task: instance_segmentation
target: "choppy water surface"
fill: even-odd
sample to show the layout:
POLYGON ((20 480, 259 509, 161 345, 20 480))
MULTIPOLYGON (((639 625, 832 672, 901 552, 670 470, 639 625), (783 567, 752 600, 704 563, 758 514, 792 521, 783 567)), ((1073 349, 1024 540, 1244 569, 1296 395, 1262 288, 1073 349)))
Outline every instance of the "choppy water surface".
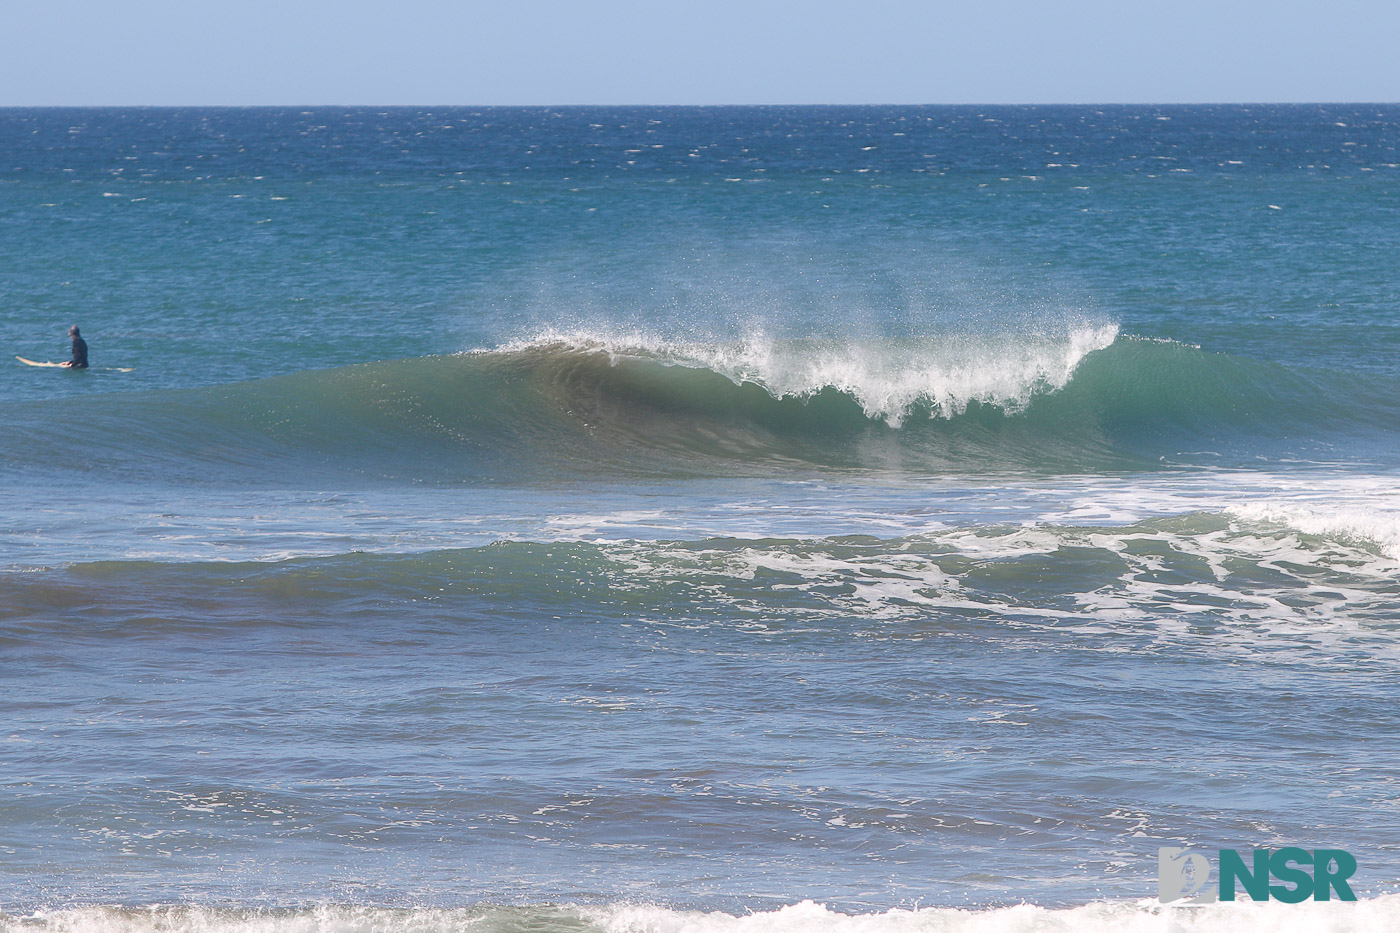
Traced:
POLYGON ((61 360, 67 324, 82 325, 95 368, 85 373, 0 366, 0 921, 8 933, 314 930, 1162 929, 1384 929, 1395 922, 1400 591, 1399 109, 1391 105, 1322 107, 415 110, 0 110, 0 337, 11 355, 61 360), (1345 848, 1357 857, 1360 904, 1155 907, 1157 846, 1345 848))

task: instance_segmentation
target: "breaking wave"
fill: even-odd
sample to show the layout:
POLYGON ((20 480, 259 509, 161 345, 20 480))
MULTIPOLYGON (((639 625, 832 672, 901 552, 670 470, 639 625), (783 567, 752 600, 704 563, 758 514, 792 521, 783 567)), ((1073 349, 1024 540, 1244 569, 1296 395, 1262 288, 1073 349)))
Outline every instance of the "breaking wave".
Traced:
POLYGON ((190 391, 129 394, 11 406, 0 415, 9 428, 0 455, 13 466, 62 465, 175 475, 235 471, 268 479, 324 470, 420 481, 521 481, 584 475, 760 475, 825 468, 920 473, 1023 471, 1068 472, 1138 469, 1202 458, 1326 457, 1391 450, 1400 420, 1400 393, 1381 376, 1295 370, 1167 341, 1119 336, 1112 325, 1045 334, 829 343, 815 341, 679 342, 560 333, 457 355, 372 363, 190 391))

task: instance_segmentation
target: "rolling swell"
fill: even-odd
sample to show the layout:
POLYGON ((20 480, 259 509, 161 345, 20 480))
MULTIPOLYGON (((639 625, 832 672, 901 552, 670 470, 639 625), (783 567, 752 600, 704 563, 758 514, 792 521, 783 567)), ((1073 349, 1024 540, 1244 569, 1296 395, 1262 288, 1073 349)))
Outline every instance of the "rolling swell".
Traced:
POLYGON ((1300 371, 1166 341, 1117 336, 1112 328, 1087 328, 1064 335, 827 345, 817 343, 690 345, 553 336, 488 351, 366 364, 191 391, 142 393, 9 406, 0 457, 12 470, 59 464, 139 478, 144 475, 298 480, 319 474, 433 482, 532 481, 583 475, 762 475, 819 468, 913 473, 1022 471, 1089 472, 1191 462, 1196 454, 1245 460, 1391 448, 1400 419, 1397 387, 1374 375, 1300 371))
MULTIPOLYGON (((693 625, 761 625, 776 619, 845 627, 949 613, 999 632, 1012 617, 1022 629, 1070 619, 1092 623, 1095 610, 1083 594, 1107 595, 1136 609, 1140 621, 1200 613, 1216 624, 1252 625, 1258 600, 1271 603, 1270 626, 1329 624, 1339 602, 1393 632, 1396 605, 1393 545, 1374 524, 1313 528, 1306 519, 1291 525, 1250 509, 1149 519, 1121 526, 1051 524, 954 527, 888 539, 863 534, 807 539, 773 537, 646 541, 497 541, 489 545, 389 554, 357 552, 269 561, 104 560, 0 575, 0 646, 45 645, 79 631, 83 639, 124 641, 165 634, 231 634, 271 628, 312 629, 330 625, 366 630, 426 624, 424 650, 449 632, 552 621, 644 618, 693 625), (1249 568, 1262 555, 1286 555, 1271 572, 1260 576, 1249 568), (1236 607, 1221 605, 1225 591, 1249 595, 1236 607)), ((1129 636, 1137 624, 1124 621, 1112 628, 1113 637, 1129 636)), ((1377 636, 1374 644, 1387 650, 1388 636, 1377 636)))

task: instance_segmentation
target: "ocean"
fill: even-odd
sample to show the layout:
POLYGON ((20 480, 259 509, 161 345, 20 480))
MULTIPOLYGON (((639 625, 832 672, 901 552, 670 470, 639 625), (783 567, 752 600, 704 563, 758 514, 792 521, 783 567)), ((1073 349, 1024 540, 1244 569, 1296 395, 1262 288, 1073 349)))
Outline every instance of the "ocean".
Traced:
POLYGON ((0 109, 0 742, 0 933, 723 933, 727 931, 1400 930, 1400 105, 1238 106, 98 109, 0 109), (1357 902, 1160 904, 1159 847, 1202 851, 1295 847, 1351 852, 1357 902), (63 361, 74 323, 90 344, 91 370, 33 369, 11 358, 63 361))

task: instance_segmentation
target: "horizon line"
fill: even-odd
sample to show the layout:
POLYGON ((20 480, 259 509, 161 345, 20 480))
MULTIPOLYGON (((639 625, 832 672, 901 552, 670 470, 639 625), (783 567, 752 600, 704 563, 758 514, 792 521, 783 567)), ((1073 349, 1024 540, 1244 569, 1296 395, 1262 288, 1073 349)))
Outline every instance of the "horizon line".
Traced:
POLYGON ((587 108, 616 109, 675 109, 680 108, 713 109, 764 108, 902 107, 915 108, 940 107, 999 108, 1026 107, 1191 107, 1214 106, 1397 106, 1400 101, 1371 100, 1202 100, 1195 101, 1005 102, 845 103, 794 103, 776 102, 754 103, 480 103, 273 103, 239 104, 235 103, 89 104, 16 104, 0 103, 0 110, 76 109, 309 109, 327 108, 348 109, 581 109, 587 108))

